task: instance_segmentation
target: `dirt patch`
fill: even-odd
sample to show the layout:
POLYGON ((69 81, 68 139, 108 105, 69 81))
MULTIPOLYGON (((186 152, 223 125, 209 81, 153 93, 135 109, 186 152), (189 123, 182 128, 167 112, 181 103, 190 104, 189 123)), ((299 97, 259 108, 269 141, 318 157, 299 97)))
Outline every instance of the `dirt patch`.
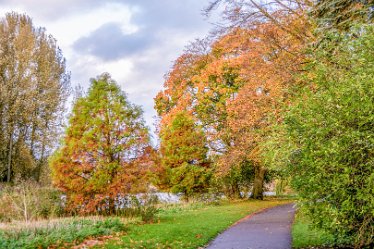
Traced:
POLYGON ((111 240, 118 241, 121 239, 119 238, 125 234, 123 233, 119 234, 113 235, 99 236, 101 237, 93 237, 85 239, 84 241, 79 244, 73 243, 65 243, 62 245, 52 245, 47 248, 49 249, 58 249, 56 248, 63 249, 87 249, 96 246, 104 245, 107 240, 111 240))
POLYGON ((92 246, 102 245, 104 244, 106 240, 113 239, 113 240, 118 239, 120 238, 116 237, 115 237, 111 235, 107 235, 109 236, 103 236, 95 238, 91 238, 84 240, 81 244, 71 247, 73 249, 84 249, 94 247, 92 246))

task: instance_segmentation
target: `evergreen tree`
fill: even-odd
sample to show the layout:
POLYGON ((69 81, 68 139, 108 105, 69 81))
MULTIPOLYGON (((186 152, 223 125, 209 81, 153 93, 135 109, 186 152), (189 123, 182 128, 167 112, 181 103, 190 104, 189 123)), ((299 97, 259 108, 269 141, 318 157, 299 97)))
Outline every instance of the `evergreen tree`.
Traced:
POLYGON ((174 192, 182 192, 187 199, 191 196, 197 193, 201 193, 206 191, 209 183, 210 172, 209 169, 209 163, 207 159, 207 154, 206 139, 201 127, 197 126, 190 115, 184 111, 176 115, 170 125, 165 127, 161 132, 161 145, 160 149, 162 156, 161 162, 163 170, 160 176, 160 185, 174 192))

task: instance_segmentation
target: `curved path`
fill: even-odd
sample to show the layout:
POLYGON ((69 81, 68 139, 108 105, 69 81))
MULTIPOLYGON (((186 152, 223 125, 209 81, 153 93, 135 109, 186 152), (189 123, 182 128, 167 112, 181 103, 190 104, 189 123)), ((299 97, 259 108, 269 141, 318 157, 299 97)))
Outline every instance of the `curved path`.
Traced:
POLYGON ((291 236, 290 231, 295 211, 294 204, 287 204, 268 209, 245 219, 226 230, 212 241, 206 248, 209 249, 287 249, 291 248, 291 236))

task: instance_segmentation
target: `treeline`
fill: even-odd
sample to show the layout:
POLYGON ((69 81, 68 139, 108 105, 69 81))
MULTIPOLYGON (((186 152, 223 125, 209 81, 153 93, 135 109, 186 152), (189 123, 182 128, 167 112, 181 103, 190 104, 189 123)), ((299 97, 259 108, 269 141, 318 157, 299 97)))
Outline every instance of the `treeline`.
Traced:
POLYGON ((371 248, 373 244, 374 205, 373 122, 374 112, 374 56, 372 52, 374 46, 373 25, 372 26, 374 1, 347 1, 343 0, 325 1, 233 1, 217 0, 207 8, 207 15, 220 5, 224 11, 222 15, 226 23, 205 39, 192 43, 178 59, 166 77, 164 88, 155 99, 155 107, 160 117, 159 129, 160 135, 161 172, 159 177, 168 189, 177 189, 186 193, 191 192, 207 191, 205 179, 210 179, 209 186, 229 196, 239 196, 250 189, 253 198, 261 199, 265 181, 276 177, 288 180, 300 198, 300 205, 311 218, 315 225, 329 231, 335 235, 337 245, 353 245, 357 248, 371 248), (188 127, 181 125, 182 121, 194 126, 188 127))
MULTIPOLYGON (((253 198, 263 199, 264 182, 277 172, 266 165, 262 153, 262 146, 268 139, 271 132, 271 126, 281 122, 282 107, 290 98, 288 90, 301 84, 295 75, 302 70, 303 65, 307 60, 304 50, 308 41, 312 39, 311 28, 306 13, 305 6, 286 6, 273 12, 269 10, 272 6, 262 7, 243 2, 238 6, 227 3, 226 19, 231 20, 247 17, 241 15, 250 15, 253 19, 219 30, 217 35, 191 44, 184 54, 180 56, 167 76, 163 90, 157 95, 155 107, 161 117, 159 126, 161 142, 160 148, 163 160, 174 157, 178 153, 187 154, 185 162, 200 161, 187 151, 182 151, 182 144, 188 140, 183 136, 167 138, 168 130, 182 113, 194 121, 196 128, 204 132, 206 143, 193 145, 196 146, 207 146, 210 157, 209 165, 204 167, 207 174, 212 173, 217 176, 216 182, 226 195, 232 197, 242 197, 242 194, 251 190, 253 198), (240 8, 253 9, 253 14, 229 11, 229 8, 240 8), (178 151, 169 152, 163 147, 176 147, 178 151), (292 15, 284 11, 292 11, 292 15)), ((173 171, 182 166, 181 161, 173 164, 162 164, 165 171, 173 171)), ((185 179, 180 177, 181 185, 185 179)))
MULTIPOLYGON (((130 103, 115 81, 105 73, 93 79, 87 93, 75 99, 69 121, 62 143, 49 159, 53 184, 66 195, 65 209, 71 213, 90 213, 115 214, 128 194, 147 192, 151 188, 183 194, 186 199, 203 195, 224 195, 230 198, 243 198, 250 191, 253 198, 262 199, 265 183, 277 179, 287 180, 300 197, 300 205, 311 218, 315 225, 330 231, 337 239, 336 243, 363 248, 373 247, 374 221, 374 136, 374 54, 373 1, 310 1, 306 0, 242 1, 216 0, 206 10, 207 16, 221 6, 225 26, 221 25, 206 38, 191 43, 165 76, 164 89, 155 96, 155 108, 159 116, 157 127, 159 146, 154 149, 150 144, 149 132, 143 120, 141 108, 130 103)), ((1 21, 1 38, 1 106, 1 159, 2 181, 16 182, 16 177, 40 180, 40 175, 53 146, 62 116, 61 111, 68 90, 69 74, 65 72, 64 60, 53 39, 45 35, 43 29, 35 29, 27 16, 12 13, 1 21)))

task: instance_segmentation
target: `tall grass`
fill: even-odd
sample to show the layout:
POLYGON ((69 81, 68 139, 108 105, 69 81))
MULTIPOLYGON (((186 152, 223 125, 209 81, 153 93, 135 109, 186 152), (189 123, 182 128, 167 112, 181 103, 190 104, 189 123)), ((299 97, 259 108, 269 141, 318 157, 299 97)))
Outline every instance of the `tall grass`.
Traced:
POLYGON ((50 220, 30 222, 18 222, 3 224, 0 225, 0 248, 16 249, 17 248, 47 248, 52 245, 59 246, 66 245, 66 243, 76 244, 81 242, 88 237, 95 237, 113 234, 118 232, 122 232, 126 231, 126 224, 131 221, 117 218, 91 217, 85 217, 83 218, 65 218, 50 220))
POLYGON ((23 182, 18 182, 13 185, 6 185, 0 186, 0 222, 23 221, 27 222, 42 219, 59 217, 64 214, 63 203, 61 199, 62 193, 51 187, 40 186, 38 183, 30 181, 21 181, 23 182))
POLYGON ((332 248, 336 245, 334 236, 320 229, 315 228, 309 218, 302 213, 302 211, 300 211, 296 214, 294 223, 292 228, 292 232, 293 248, 319 248, 317 247, 326 248, 332 248))

